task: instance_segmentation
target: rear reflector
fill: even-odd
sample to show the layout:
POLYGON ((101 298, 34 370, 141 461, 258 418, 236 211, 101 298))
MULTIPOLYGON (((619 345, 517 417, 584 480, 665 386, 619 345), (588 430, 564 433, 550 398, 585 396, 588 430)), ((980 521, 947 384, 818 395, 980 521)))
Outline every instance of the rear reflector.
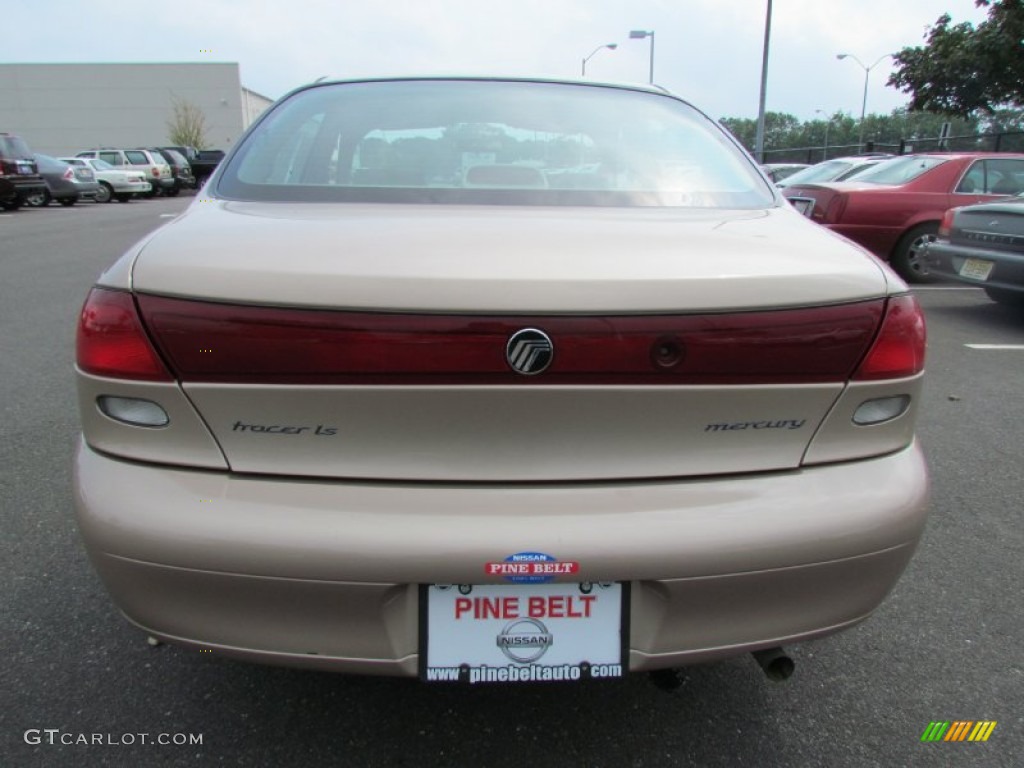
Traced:
POLYGON ((875 380, 905 378, 920 373, 924 368, 926 345, 926 332, 923 314, 915 298, 909 295, 890 298, 884 320, 877 338, 853 377, 856 380, 875 380))
POLYGON ((160 405, 150 400, 105 395, 97 398, 97 405, 100 411, 110 418, 130 425, 157 428, 167 426, 169 422, 169 416, 160 405))
POLYGON ((878 333, 885 304, 883 299, 819 308, 721 314, 652 316, 454 316, 330 311, 229 305, 138 294, 139 310, 156 346, 183 382, 314 384, 503 384, 526 385, 591 384, 726 384, 846 382, 878 333), (505 355, 510 336, 525 328, 539 329, 551 339, 551 365, 539 375, 525 376, 513 370, 505 355))
POLYGON ((76 341, 76 355, 78 367, 86 373, 106 377, 156 381, 169 381, 173 380, 150 343, 140 323, 132 295, 126 292, 95 288, 90 293, 81 312, 76 341))
POLYGON ((868 426, 880 424, 894 419, 906 412, 909 407, 911 400, 910 395, 899 395, 890 397, 873 399, 864 402, 856 410, 852 418, 853 423, 859 426, 868 426))

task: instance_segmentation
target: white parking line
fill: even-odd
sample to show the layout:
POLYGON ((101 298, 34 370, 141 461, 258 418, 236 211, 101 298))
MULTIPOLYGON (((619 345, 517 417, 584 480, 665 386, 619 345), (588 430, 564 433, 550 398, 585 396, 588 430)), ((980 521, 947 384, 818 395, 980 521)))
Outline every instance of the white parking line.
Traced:
POLYGON ((1024 345, 1018 344, 964 344, 968 348, 979 350, 1003 350, 1024 351, 1024 345))

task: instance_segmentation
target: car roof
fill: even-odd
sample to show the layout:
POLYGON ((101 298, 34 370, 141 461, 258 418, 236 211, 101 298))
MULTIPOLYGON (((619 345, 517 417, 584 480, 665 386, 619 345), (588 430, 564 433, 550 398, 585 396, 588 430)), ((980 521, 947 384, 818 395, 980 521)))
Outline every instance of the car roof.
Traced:
POLYGON ((657 95, 669 96, 683 100, 660 85, 629 82, 600 81, 565 78, 551 78, 512 76, 426 75, 354 78, 322 79, 298 86, 288 93, 286 97, 300 91, 326 86, 363 83, 416 82, 440 82, 444 81, 526 83, 599 87, 646 92, 657 95))

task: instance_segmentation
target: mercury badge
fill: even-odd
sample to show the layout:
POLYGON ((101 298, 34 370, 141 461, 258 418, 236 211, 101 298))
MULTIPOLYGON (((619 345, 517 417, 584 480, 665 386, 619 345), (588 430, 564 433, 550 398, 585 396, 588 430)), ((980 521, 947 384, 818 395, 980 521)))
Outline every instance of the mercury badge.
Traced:
POLYGON ((553 345, 550 337, 542 331, 534 328, 526 328, 518 331, 509 338, 506 347, 506 359, 510 367, 519 374, 526 375, 536 375, 541 373, 549 367, 553 359, 553 345))

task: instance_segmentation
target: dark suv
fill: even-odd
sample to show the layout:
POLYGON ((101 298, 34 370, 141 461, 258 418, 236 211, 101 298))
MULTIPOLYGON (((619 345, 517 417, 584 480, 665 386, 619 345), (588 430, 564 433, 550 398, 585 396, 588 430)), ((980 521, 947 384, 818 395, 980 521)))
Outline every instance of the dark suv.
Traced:
POLYGON ((192 169, 187 158, 174 148, 151 148, 150 151, 160 153, 171 167, 174 180, 173 190, 165 191, 166 195, 173 196, 178 194, 182 188, 190 189, 196 186, 192 169))
POLYGON ((0 206, 7 210, 14 210, 20 207, 28 196, 46 192, 46 185, 39 173, 32 151, 22 139, 12 134, 0 133, 0 206))

